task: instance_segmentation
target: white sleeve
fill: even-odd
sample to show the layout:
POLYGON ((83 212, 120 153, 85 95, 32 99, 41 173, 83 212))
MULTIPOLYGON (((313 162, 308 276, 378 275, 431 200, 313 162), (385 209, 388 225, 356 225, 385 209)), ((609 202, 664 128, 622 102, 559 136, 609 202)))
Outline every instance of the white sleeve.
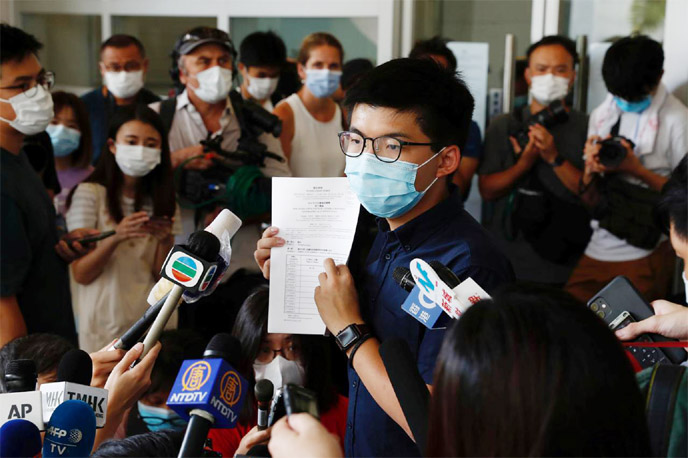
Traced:
POLYGON ((273 136, 273 135, 263 132, 257 139, 266 146, 268 151, 282 157, 283 161, 279 161, 272 158, 265 158, 265 166, 260 170, 266 177, 291 177, 292 173, 282 150, 280 139, 273 136))
POLYGON ((679 120, 676 125, 677 126, 675 134, 672 133, 672 137, 670 157, 671 165, 673 170, 688 152, 688 109, 681 104, 682 109, 679 114, 679 120))
POLYGON ((71 204, 66 214, 66 220, 68 231, 83 228, 96 228, 98 211, 97 197, 93 183, 83 183, 78 185, 72 197, 71 204))
POLYGON ((599 135, 595 126, 597 125, 598 117, 599 117, 600 107, 597 107, 590 113, 588 125, 588 131, 587 136, 588 138, 593 135, 599 135))

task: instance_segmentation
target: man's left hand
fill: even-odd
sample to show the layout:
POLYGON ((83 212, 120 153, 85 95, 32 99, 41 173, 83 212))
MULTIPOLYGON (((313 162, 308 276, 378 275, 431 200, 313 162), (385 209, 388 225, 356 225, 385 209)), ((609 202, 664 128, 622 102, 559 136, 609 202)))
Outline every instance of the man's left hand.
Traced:
POLYGON ((320 316, 331 333, 335 335, 343 329, 353 323, 363 323, 360 313, 358 300, 353 278, 347 266, 343 265, 335 265, 333 259, 329 258, 324 261, 325 271, 318 276, 320 286, 315 288, 315 300, 320 316))
POLYGON ((536 124, 532 126, 531 125, 529 131, 532 133, 536 147, 539 151, 541 158, 548 163, 552 163, 556 158, 558 154, 553 137, 545 127, 540 124, 536 124))
POLYGON ((636 175, 638 170, 642 168, 642 164, 638 158, 635 154, 633 149, 630 143, 625 139, 621 139, 621 144, 623 145, 627 152, 626 156, 616 169, 609 169, 614 170, 632 175, 636 175))
POLYGON ((66 263, 70 263, 75 260, 83 256, 91 251, 95 248, 95 243, 89 244, 84 246, 75 240, 77 240, 89 236, 94 236, 100 234, 100 231, 96 229, 86 228, 81 228, 70 232, 64 236, 55 247, 57 253, 66 263))

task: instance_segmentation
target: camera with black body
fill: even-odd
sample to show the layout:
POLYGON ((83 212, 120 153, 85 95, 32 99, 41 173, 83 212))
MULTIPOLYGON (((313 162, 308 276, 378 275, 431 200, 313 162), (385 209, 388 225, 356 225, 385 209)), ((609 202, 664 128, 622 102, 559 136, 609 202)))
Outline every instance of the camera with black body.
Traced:
POLYGON ((595 143, 601 145, 599 153, 599 160, 605 167, 612 168, 618 167, 625 158, 627 154, 627 150, 621 141, 625 140, 630 143, 632 149, 636 145, 628 138, 618 135, 604 140, 599 140, 595 143))
POLYGON ((559 124, 565 123, 569 119, 569 115, 565 108, 564 104, 560 100, 556 100, 540 111, 532 115, 527 121, 527 123, 512 134, 516 139, 521 148, 524 149, 529 140, 528 134, 530 126, 537 124, 541 125, 547 129, 549 129, 559 124))

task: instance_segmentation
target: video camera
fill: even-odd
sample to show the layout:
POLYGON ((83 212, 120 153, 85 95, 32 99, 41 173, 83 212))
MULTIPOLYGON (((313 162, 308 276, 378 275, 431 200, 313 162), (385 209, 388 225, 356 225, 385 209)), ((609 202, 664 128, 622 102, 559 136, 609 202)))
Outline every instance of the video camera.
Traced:
POLYGON ((225 204, 234 212, 242 217, 268 212, 270 207, 271 181, 260 172, 260 168, 265 166, 265 160, 269 158, 282 162, 286 161, 283 157, 268 151, 267 146, 259 141, 258 138, 264 131, 278 138, 282 130, 282 124, 280 119, 252 101, 244 101, 238 92, 232 91, 230 98, 241 128, 241 135, 235 152, 222 149, 222 135, 211 137, 201 141, 205 152, 215 152, 214 166, 207 170, 184 170, 177 186, 178 194, 193 207, 199 208, 219 202, 225 204))
POLYGON ((565 123, 569 119, 569 115, 565 108, 564 104, 560 100, 556 100, 542 110, 532 115, 524 126, 512 134, 516 139, 521 148, 524 149, 528 143, 529 139, 528 135, 529 127, 536 124, 540 124, 547 129, 559 124, 565 123))
POLYGON ((630 143, 632 149, 636 145, 629 139, 623 136, 618 135, 607 139, 596 141, 597 144, 601 145, 599 153, 599 160, 605 167, 612 168, 618 167, 625 158, 627 154, 627 150, 621 141, 625 140, 630 143))

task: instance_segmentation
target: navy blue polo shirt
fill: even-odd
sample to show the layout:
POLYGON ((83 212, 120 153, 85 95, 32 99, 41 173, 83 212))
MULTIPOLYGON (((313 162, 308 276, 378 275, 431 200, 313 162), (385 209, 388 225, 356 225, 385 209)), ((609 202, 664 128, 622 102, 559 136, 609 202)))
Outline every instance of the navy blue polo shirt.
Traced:
MULTIPOLYGON (((407 267, 415 257, 427 261, 438 260, 448 267, 461 279, 471 277, 489 293, 502 284, 513 280, 513 271, 508 260, 498 249, 488 233, 464 210, 460 193, 456 187, 448 198, 392 232, 385 219, 378 219, 379 230, 366 261, 359 288, 363 318, 381 342, 393 337, 402 338, 407 341, 416 358, 419 371, 426 383, 432 384, 434 366, 446 330, 429 330, 400 308, 408 294, 392 279, 392 271, 399 266, 407 267)), ((349 368, 349 402, 345 447, 347 456, 419 456, 418 448, 402 429, 378 406, 353 368, 349 368)), ((450 319, 445 313, 442 319, 449 323, 450 319)))

